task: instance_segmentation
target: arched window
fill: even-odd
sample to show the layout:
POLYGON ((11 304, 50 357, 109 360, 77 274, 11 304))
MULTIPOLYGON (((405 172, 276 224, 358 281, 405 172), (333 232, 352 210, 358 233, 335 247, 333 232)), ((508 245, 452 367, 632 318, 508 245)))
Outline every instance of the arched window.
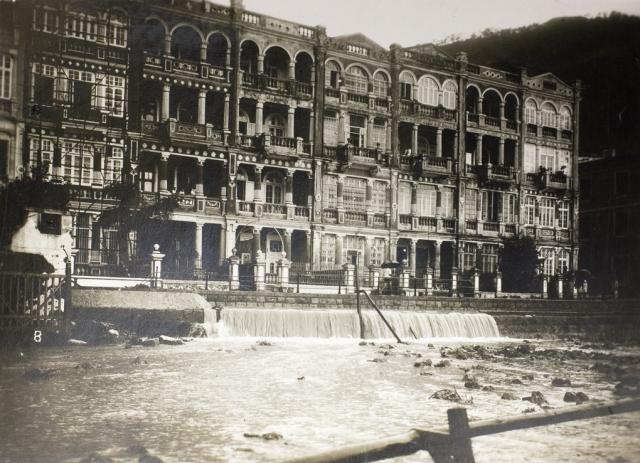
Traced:
POLYGON ((325 85, 330 88, 336 89, 339 87, 340 73, 340 68, 337 63, 333 61, 329 61, 326 65, 325 80, 325 85))
POLYGON ((448 109, 455 109, 457 104, 456 99, 456 92, 457 88, 455 84, 451 81, 447 81, 443 87, 443 106, 448 109))
POLYGON ((536 115, 537 111, 537 107, 534 101, 529 99, 525 104, 525 122, 528 124, 537 125, 536 115))
POLYGON ((415 84, 415 80, 411 74, 407 72, 403 72, 400 76, 400 99, 411 100, 413 99, 413 88, 415 84))
POLYGON ((348 69, 346 77, 346 85, 349 91, 358 94, 368 94, 368 77, 366 71, 360 67, 356 66, 352 66, 352 67, 348 69))
POLYGON ((561 109, 559 117, 559 124, 560 129, 565 130, 572 130, 572 118, 570 110, 566 106, 561 109))
POLYGON ((246 173, 243 169, 239 169, 236 178, 236 196, 238 200, 242 201, 246 201, 246 188, 248 177, 246 173))
POLYGON ((266 129, 270 135, 280 137, 284 137, 285 131, 285 123, 284 119, 281 115, 277 114, 271 114, 266 117, 265 124, 266 129))
POLYGON ((542 107, 541 114, 541 118, 542 126, 547 127, 553 128, 557 127, 556 115, 556 111, 553 105, 549 103, 544 103, 542 107))
POLYGON ((283 183, 281 175, 274 172, 267 174, 265 181, 265 202, 272 204, 283 204, 283 183))
POLYGON ((373 88, 373 92, 376 97, 382 98, 386 98, 388 95, 389 82, 387 77, 383 72, 378 72, 374 75, 373 88))
POLYGON ((439 90, 437 82, 433 79, 429 77, 425 77, 420 80, 419 89, 418 100, 422 103, 431 106, 438 106, 438 92, 439 90))

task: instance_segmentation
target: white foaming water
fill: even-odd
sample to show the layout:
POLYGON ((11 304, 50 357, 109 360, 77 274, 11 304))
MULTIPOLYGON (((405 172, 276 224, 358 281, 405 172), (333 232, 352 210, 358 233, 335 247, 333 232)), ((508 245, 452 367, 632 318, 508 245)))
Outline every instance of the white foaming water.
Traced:
MULTIPOLYGON (((336 338, 358 338, 360 334, 358 315, 355 311, 335 309, 312 310, 292 309, 231 308, 222 310, 218 333, 223 336, 277 337, 336 338)), ((399 311, 381 311, 401 339, 454 338, 499 338, 498 326, 492 316, 479 313, 438 313, 399 311)), ((393 339, 393 335, 376 312, 372 310, 362 310, 365 337, 371 339, 393 339)))

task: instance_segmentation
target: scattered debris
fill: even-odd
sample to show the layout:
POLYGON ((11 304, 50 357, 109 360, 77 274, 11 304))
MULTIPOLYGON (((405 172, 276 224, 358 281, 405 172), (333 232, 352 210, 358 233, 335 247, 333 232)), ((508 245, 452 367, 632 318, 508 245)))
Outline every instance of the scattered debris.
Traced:
POLYGON ((480 385, 476 377, 467 373, 463 376, 464 387, 468 389, 479 389, 480 385))
POLYGON ((537 411, 536 410, 534 407, 529 407, 531 408, 527 408, 522 411, 523 414, 533 413, 537 411))
POLYGON ((379 363, 385 363, 386 361, 386 359, 380 358, 373 358, 375 359, 367 360, 368 362, 379 363))
POLYGON ((264 440, 279 440, 283 438, 284 437, 280 434, 275 432, 271 432, 267 433, 261 434, 246 433, 242 434, 247 438, 260 438, 264 440))
POLYGON ((86 370, 91 369, 96 367, 89 362, 83 362, 77 365, 76 365, 75 369, 82 369, 86 370))

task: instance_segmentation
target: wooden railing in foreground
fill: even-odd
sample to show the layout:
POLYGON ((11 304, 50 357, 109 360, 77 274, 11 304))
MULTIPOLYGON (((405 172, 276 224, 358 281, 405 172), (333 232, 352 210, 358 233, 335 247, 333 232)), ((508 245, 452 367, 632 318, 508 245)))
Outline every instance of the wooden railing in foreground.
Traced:
POLYGON ((471 444, 471 438, 476 437, 529 428, 556 424, 571 421, 612 415, 636 411, 640 411, 640 399, 628 399, 624 400, 577 406, 549 412, 479 421, 469 422, 465 408, 448 409, 448 427, 440 427, 429 430, 413 429, 406 433, 326 452, 321 454, 292 460, 288 463, 361 463, 377 461, 412 454, 422 450, 428 451, 435 463, 471 463, 475 461, 471 444))

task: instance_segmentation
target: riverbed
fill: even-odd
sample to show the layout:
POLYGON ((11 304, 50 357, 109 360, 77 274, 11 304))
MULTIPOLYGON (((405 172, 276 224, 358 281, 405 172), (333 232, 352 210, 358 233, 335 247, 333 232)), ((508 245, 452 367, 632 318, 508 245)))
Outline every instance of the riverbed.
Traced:
MULTIPOLYGON (((361 345, 355 339, 261 339, 247 337, 196 339, 179 346, 136 347, 125 349, 123 344, 98 347, 35 348, 0 354, 0 462, 64 462, 97 461, 98 456, 117 462, 137 461, 146 452, 166 462, 274 462, 407 431, 412 427, 446 426, 446 409, 461 405, 430 397, 440 389, 456 389, 472 421, 543 410, 540 406, 520 399, 541 391, 551 410, 573 405, 562 400, 566 392, 584 392, 591 402, 618 398, 614 387, 618 379, 591 368, 597 361, 587 356, 523 356, 460 359, 445 351, 449 366, 434 366, 443 359, 441 348, 473 345, 496 350, 506 345, 504 341, 439 339, 401 345, 378 340, 361 345), (31 368, 53 369, 49 378, 24 378, 31 368), (477 379, 480 389, 464 388, 464 373, 477 379), (554 377, 570 379, 571 386, 551 386, 554 377), (514 394, 518 400, 501 399, 505 391, 514 394), (430 359, 432 366, 413 366, 430 359)), ((640 412, 473 439, 477 462, 640 462, 640 412)), ((526 345, 528 349, 575 350, 579 347, 565 342, 516 342, 514 346, 526 345)), ((637 366, 638 350, 618 348, 602 352, 619 356, 637 366)), ((423 453, 388 461, 406 462, 430 461, 429 454, 423 453)), ((581 352, 594 352, 594 347, 580 348, 581 352)))

